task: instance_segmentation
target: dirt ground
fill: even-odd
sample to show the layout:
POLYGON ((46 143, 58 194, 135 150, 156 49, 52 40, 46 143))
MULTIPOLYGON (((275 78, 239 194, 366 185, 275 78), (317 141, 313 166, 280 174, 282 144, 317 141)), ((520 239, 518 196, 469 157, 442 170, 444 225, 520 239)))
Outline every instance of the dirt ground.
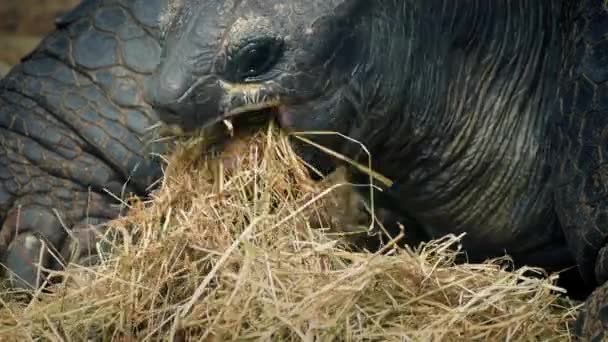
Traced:
POLYGON ((54 19, 77 4, 80 0, 0 0, 0 75, 6 73, 11 65, 18 63, 20 58, 30 52, 38 43, 43 36, 54 28, 54 19))

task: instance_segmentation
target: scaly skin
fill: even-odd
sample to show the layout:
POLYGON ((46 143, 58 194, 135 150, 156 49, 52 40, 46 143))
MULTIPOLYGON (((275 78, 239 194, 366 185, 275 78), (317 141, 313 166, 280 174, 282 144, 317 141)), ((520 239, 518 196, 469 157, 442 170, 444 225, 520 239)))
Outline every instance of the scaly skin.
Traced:
POLYGON ((571 34, 566 39, 574 43, 566 56, 564 74, 561 86, 559 113, 556 122, 555 143, 557 172, 556 209, 568 242, 575 256, 583 277, 590 283, 600 285, 586 301, 584 312, 577 321, 576 333, 585 341, 602 341, 608 338, 608 245, 608 161, 605 156, 608 151, 606 124, 608 113, 608 10, 603 0, 587 0, 581 2, 572 19, 575 25, 571 34))
POLYGON ((3 223, 0 232, 0 253, 14 286, 27 287, 39 285, 41 281, 33 264, 42 256, 42 266, 56 268, 72 258, 95 252, 95 233, 103 229, 90 227, 118 216, 121 211, 118 199, 130 193, 141 194, 161 175, 160 165, 152 154, 165 151, 166 145, 151 143, 156 133, 147 129, 159 121, 156 114, 143 99, 145 81, 155 70, 159 61, 158 24, 160 0, 105 0, 101 1, 85 1, 57 22, 58 29, 46 37, 37 49, 0 82, 0 219, 3 223), (40 253, 43 240, 53 253, 40 253), (61 253, 65 260, 57 260, 52 254, 61 253))

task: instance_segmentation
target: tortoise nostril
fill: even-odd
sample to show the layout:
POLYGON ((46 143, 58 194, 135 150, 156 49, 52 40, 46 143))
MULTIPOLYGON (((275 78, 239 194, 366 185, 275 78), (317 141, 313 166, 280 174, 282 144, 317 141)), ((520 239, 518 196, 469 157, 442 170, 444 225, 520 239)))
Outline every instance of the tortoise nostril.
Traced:
POLYGON ((180 101, 187 93, 194 83, 193 77, 185 70, 183 70, 181 65, 165 65, 159 73, 151 78, 144 86, 146 90, 146 98, 153 107, 163 107, 180 101))
POLYGON ((272 38, 262 38, 247 42, 242 46, 234 50, 229 59, 228 70, 227 70, 231 80, 237 82, 260 76, 269 71, 278 63, 283 51, 283 43, 280 39, 272 38))

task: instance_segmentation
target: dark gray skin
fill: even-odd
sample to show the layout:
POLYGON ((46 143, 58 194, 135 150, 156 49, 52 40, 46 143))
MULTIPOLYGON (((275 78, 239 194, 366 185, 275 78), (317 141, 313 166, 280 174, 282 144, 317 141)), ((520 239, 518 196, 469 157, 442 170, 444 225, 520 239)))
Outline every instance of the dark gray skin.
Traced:
MULTIPOLYGON (((593 288, 608 280, 608 248, 604 247, 608 229, 608 189, 604 163, 607 104, 604 89, 608 75, 608 11, 601 0, 509 0, 483 1, 419 0, 390 1, 343 0, 274 2, 270 1, 207 1, 178 3, 174 19, 165 28, 162 63, 158 77, 149 89, 149 96, 163 121, 188 129, 209 126, 225 118, 248 115, 262 108, 274 109, 279 123, 286 131, 336 131, 362 142, 372 152, 374 169, 396 182, 380 199, 383 206, 411 219, 418 234, 430 238, 467 232, 463 245, 472 261, 510 253, 517 262, 557 270, 576 265, 583 282, 593 288)), ((578 334, 587 338, 601 340, 608 325, 608 299, 605 286, 588 299, 588 312, 578 320, 578 334)), ((318 142, 364 164, 367 158, 359 149, 341 139, 318 138, 318 142)), ((329 173, 337 163, 312 148, 296 144, 302 157, 317 168, 329 173)), ((362 175, 353 173, 354 180, 365 180, 362 175)))
POLYGON ((57 21, 57 30, 48 35, 36 50, 12 70, 0 83, 0 220, 0 253, 6 273, 14 287, 36 287, 44 281, 33 264, 41 261, 44 267, 57 269, 74 257, 96 255, 96 235, 103 227, 94 227, 124 212, 119 200, 131 194, 144 195, 152 184, 162 176, 161 163, 154 156, 167 150, 167 144, 149 142, 159 139, 156 131, 146 129, 158 123, 158 116, 144 100, 144 81, 155 72, 160 59, 159 26, 160 0, 105 0, 101 1, 86 1, 57 21), (47 252, 39 261, 42 241, 58 258, 47 252))

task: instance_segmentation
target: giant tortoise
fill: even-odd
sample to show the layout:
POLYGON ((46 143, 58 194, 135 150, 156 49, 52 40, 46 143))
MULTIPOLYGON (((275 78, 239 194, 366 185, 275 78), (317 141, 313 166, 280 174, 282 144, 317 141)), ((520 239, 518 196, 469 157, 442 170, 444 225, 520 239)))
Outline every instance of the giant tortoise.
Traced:
MULTIPOLYGON (((39 284, 37 273, 29 260, 37 260, 42 243, 66 254, 73 242, 92 238, 90 224, 104 222, 121 212, 114 199, 127 192, 145 194, 160 172, 160 162, 152 156, 167 149, 166 143, 146 144, 156 132, 145 130, 159 119, 186 131, 249 115, 267 114, 287 131, 334 131, 364 144, 371 153, 375 170, 393 181, 393 185, 376 194, 382 207, 407 219, 421 240, 467 232, 462 244, 470 259, 479 260, 508 253, 518 263, 558 270, 575 266, 582 283, 594 289, 577 323, 576 335, 592 340, 608 339, 608 246, 604 246, 608 233, 608 95, 608 8, 603 0, 402 0, 398 1, 336 0, 313 1, 235 0, 88 0, 57 21, 57 28, 0 83, 0 115, 2 147, 0 155, 0 249, 8 268, 22 280, 15 285, 39 284)), ((340 164, 313 146, 294 140, 294 147, 304 160, 323 173, 329 173, 340 164)), ((368 156, 339 135, 322 135, 310 139, 360 162, 368 156)), ((350 176, 357 182, 367 179, 354 169, 350 176)), ((42 264, 60 268, 44 253, 42 264)))

